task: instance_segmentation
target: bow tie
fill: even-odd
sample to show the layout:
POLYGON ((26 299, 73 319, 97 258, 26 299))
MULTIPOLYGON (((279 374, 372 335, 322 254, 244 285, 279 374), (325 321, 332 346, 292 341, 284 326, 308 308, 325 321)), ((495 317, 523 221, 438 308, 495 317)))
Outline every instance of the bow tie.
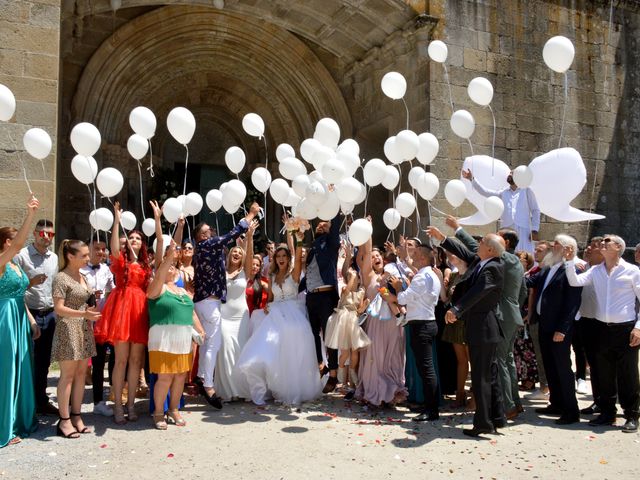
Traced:
POLYGON ((96 264, 98 265, 89 265, 89 267, 93 270, 98 270, 100 268, 100 264, 96 264))

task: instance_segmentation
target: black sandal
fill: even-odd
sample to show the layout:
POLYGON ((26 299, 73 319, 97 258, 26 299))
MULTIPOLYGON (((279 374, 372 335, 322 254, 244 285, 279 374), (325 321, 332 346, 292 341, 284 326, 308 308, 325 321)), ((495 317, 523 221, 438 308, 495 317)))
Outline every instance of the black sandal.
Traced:
MULTIPOLYGON (((76 431, 81 434, 86 434, 93 433, 93 430, 89 427, 85 426, 81 431, 77 429, 77 427, 74 426, 74 428, 76 428, 76 431)), ((75 417, 80 417, 81 415, 81 413, 70 413, 70 416, 75 417)))
POLYGON ((65 434, 62 430, 60 426, 60 422, 69 420, 70 422, 70 417, 65 418, 61 417, 59 417, 59 422, 57 425, 56 434, 67 439, 76 439, 80 437, 80 435, 78 431, 77 431, 74 426, 74 431, 70 432, 69 434, 65 434))

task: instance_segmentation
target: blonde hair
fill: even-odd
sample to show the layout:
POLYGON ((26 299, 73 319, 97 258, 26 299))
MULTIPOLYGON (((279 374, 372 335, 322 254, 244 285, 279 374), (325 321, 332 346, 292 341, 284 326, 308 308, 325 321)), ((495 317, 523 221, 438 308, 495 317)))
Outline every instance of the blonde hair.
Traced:
POLYGON ((242 258, 240 262, 240 269, 244 268, 243 267, 245 256, 245 250, 241 247, 236 245, 229 249, 228 253, 227 254, 225 267, 227 272, 229 271, 229 267, 231 262, 231 255, 234 249, 239 249, 242 253, 242 258))

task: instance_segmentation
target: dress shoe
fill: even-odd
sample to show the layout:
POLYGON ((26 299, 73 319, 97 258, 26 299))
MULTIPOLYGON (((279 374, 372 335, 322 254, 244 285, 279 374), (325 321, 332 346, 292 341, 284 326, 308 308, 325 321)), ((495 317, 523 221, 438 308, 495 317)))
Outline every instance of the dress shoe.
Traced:
POLYGON ((562 411, 554 406, 548 405, 547 407, 539 408, 535 408, 535 413, 546 415, 561 415, 562 411))
POLYGON ((214 408, 220 411, 223 407, 222 399, 215 393, 212 395, 207 394, 206 390, 203 389, 203 395, 208 403, 214 408))
POLYGON ((622 426, 622 431, 625 433, 634 433, 638 431, 638 419, 627 419, 623 427, 622 426))
POLYGON ((414 421, 419 422, 431 421, 435 421, 439 419, 439 413, 437 412, 424 412, 413 418, 414 421))
POLYGON ((496 431, 492 429, 488 429, 476 428, 475 427, 470 429, 465 429, 463 430, 463 434, 471 437, 477 437, 481 435, 486 434, 494 433, 496 431))
POLYGON ((492 421, 494 427, 496 430, 500 428, 505 428, 507 425, 506 419, 501 419, 492 421))
POLYGON ((59 411, 58 410, 52 403, 48 402, 45 404, 37 406, 36 411, 37 414, 44 415, 59 415, 59 411))
POLYGON ((615 417, 606 416, 602 414, 599 415, 599 416, 592 420, 588 422, 589 427, 590 426, 607 426, 615 424, 616 420, 615 417))
POLYGON ((579 416, 577 415, 561 415, 560 418, 559 418, 555 420, 555 424, 560 425, 569 425, 575 423, 579 423, 579 416))
POLYGON ((410 412, 417 413, 423 413, 425 410, 425 406, 421 404, 411 404, 413 405, 409 405, 409 408, 410 412))
POLYGON ((345 394, 344 399, 346 401, 352 401, 355 395, 355 390, 350 390, 345 394))
POLYGON ((327 381, 323 389, 323 393, 326 394, 330 393, 334 391, 338 383, 338 381, 337 377, 332 377, 330 376, 327 381))
POLYGON ((593 403, 590 406, 580 410, 580 413, 586 415, 590 415, 602 413, 601 412, 600 408, 597 404, 593 403))
POLYGON ((506 412, 505 415, 507 420, 513 420, 518 416, 520 412, 518 408, 519 407, 514 407, 514 408, 506 412))

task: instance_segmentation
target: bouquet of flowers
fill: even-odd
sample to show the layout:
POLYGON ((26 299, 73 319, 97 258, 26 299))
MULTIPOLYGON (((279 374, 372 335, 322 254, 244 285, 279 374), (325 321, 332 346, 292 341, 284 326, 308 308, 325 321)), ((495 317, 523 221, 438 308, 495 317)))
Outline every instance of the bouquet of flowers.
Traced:
POLYGON ((287 231, 293 233, 299 231, 303 233, 310 229, 311 227, 308 220, 298 217, 289 217, 286 221, 285 227, 287 231))

